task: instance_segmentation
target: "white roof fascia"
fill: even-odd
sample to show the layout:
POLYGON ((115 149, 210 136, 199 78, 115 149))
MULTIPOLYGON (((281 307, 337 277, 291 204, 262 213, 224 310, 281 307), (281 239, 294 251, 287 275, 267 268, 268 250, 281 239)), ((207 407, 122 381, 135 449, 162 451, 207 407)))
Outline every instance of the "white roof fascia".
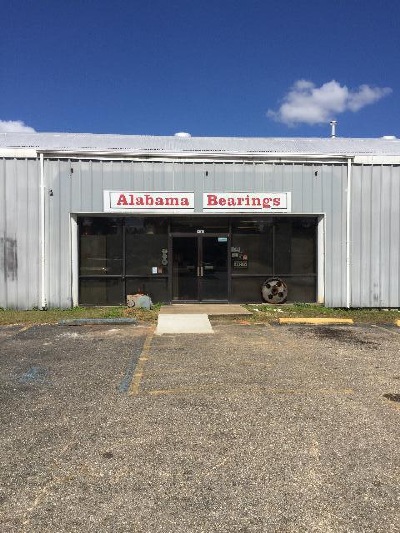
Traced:
POLYGON ((350 158, 352 159, 355 155, 343 154, 306 154, 296 153, 254 152, 175 152, 159 151, 155 152, 149 151, 134 151, 130 152, 124 151, 70 150, 38 150, 38 153, 43 153, 45 157, 88 159, 94 158, 105 159, 136 159, 149 161, 172 160, 180 161, 184 160, 208 162, 214 162, 219 160, 228 161, 226 160, 236 161, 240 160, 253 161, 275 161, 279 162, 308 161, 331 161, 335 162, 340 161, 346 161, 350 158))
POLYGON ((9 158, 24 158, 22 159, 29 158, 37 158, 38 153, 36 149, 28 148, 0 148, 0 157, 9 158))
POLYGON ((400 164, 400 156, 391 155, 360 155, 354 157, 353 164, 377 165, 396 165, 400 164))

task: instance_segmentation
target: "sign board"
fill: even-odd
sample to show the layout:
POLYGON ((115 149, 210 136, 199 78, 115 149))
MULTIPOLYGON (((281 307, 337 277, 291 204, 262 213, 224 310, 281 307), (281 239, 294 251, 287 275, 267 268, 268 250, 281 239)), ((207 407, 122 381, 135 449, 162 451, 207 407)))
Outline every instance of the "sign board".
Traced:
POLYGON ((104 212, 157 213, 181 213, 183 212, 190 213, 194 212, 194 193, 172 192, 122 191, 103 190, 104 206, 104 212))
POLYGON ((232 212, 233 213, 245 213, 250 212, 269 213, 273 212, 278 213, 285 213, 291 211, 291 192, 279 193, 268 193, 224 192, 208 192, 203 194, 203 212, 224 213, 232 212))
POLYGON ((233 263, 233 268, 238 269, 242 268, 243 269, 247 269, 248 267, 248 261, 246 260, 234 260, 233 263))

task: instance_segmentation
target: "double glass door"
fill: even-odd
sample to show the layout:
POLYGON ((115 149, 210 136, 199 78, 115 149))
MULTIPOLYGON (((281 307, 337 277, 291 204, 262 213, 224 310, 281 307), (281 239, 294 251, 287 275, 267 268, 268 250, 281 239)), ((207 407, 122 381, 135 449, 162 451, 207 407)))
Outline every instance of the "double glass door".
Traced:
POLYGON ((176 235, 172 234, 172 301, 228 301, 228 234, 185 234, 176 235))

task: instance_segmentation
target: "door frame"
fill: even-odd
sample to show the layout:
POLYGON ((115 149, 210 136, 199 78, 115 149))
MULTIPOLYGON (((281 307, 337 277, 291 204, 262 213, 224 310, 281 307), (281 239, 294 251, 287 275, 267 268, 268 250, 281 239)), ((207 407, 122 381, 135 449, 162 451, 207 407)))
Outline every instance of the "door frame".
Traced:
POLYGON ((168 238, 168 256, 170 257, 168 274, 169 284, 169 299, 171 303, 210 303, 214 302, 219 303, 226 303, 230 301, 231 293, 231 263, 230 259, 231 241, 231 232, 226 232, 210 233, 198 231, 199 232, 170 232, 168 238), (173 299, 173 248, 173 238, 197 238, 198 245, 197 252, 197 267, 200 266, 203 256, 203 239, 208 238, 219 238, 217 237, 227 238, 227 248, 226 253, 227 269, 226 273, 227 279, 227 295, 226 299, 205 300, 201 299, 201 279, 198 275, 197 292, 198 298, 193 300, 181 300, 173 299))

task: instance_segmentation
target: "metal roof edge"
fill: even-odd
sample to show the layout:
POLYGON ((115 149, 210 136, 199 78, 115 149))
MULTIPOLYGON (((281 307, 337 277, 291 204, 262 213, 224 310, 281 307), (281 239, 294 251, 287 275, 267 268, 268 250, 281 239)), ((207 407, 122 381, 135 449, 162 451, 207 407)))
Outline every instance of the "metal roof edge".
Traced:
POLYGON ((0 148, 0 157, 7 158, 19 158, 23 159, 27 158, 31 158, 35 159, 38 155, 38 150, 31 148, 0 148))
POLYGON ((157 151, 146 150, 130 151, 123 151, 113 150, 109 151, 87 150, 46 150, 38 149, 37 152, 49 157, 76 158, 83 158, 87 159, 94 158, 124 159, 137 158, 148 160, 186 160, 191 159, 200 161, 205 160, 217 161, 220 160, 248 160, 252 161, 259 160, 279 160, 298 161, 311 160, 338 160, 342 161, 354 158, 354 154, 339 154, 335 153, 327 154, 298 153, 288 152, 242 152, 220 151, 167 151, 163 150, 157 151))
POLYGON ((379 164, 384 165, 384 164, 389 165, 395 165, 400 164, 400 156, 392 155, 356 155, 353 160, 354 164, 379 165, 379 164))

